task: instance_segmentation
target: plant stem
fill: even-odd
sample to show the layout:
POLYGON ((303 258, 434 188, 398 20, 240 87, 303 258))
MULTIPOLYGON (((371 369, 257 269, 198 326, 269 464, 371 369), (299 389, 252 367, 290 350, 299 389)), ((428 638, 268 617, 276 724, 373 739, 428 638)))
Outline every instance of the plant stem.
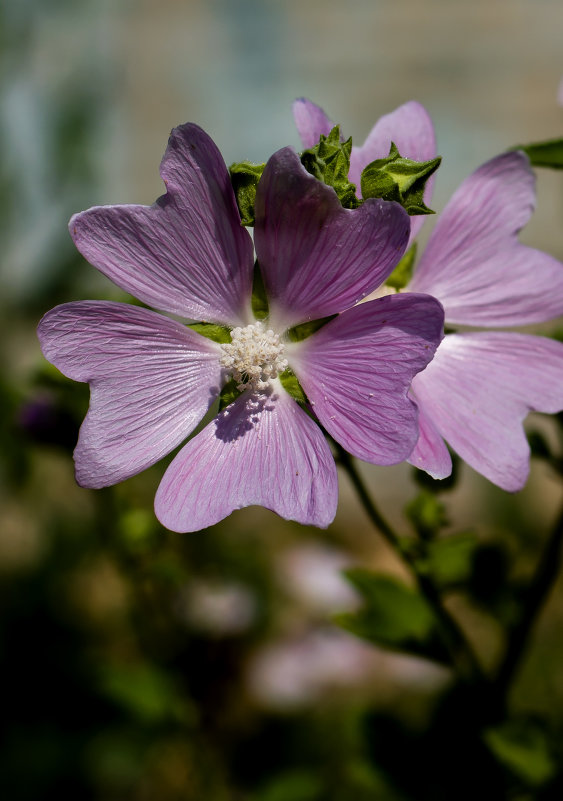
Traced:
POLYGON ((482 672, 474 653, 457 622, 443 605, 440 595, 430 578, 422 572, 411 554, 403 547, 399 537, 377 508, 368 491, 358 471, 353 457, 336 442, 339 463, 347 473, 356 491, 366 513, 374 525, 398 554, 414 576, 420 591, 433 611, 439 624, 444 643, 460 679, 467 683, 473 684, 482 681, 482 672))
POLYGON ((546 546, 537 566, 533 579, 526 592, 520 616, 510 632, 506 651, 493 683, 494 693, 503 707, 506 705, 506 699, 511 684, 526 649, 530 634, 540 612, 558 575, 563 555, 563 508, 562 508, 552 530, 546 546))

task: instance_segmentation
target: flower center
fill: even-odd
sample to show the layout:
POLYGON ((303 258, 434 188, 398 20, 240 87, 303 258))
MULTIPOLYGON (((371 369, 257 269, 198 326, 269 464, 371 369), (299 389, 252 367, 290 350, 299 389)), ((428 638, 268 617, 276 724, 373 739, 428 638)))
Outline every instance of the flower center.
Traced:
POLYGON ((231 372, 239 390, 242 391, 246 389, 263 390, 267 388, 271 380, 287 368, 288 362, 283 356, 285 345, 279 341, 279 336, 270 329, 266 329, 264 323, 258 321, 244 327, 237 327, 231 330, 231 343, 221 345, 224 354, 220 360, 221 365, 231 372))

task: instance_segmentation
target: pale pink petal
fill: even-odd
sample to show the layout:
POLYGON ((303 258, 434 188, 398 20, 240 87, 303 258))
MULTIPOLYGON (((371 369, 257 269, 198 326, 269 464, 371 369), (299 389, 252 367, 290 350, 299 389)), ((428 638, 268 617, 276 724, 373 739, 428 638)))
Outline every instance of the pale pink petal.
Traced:
POLYGON ((530 218, 535 204, 535 179, 526 156, 520 152, 509 152, 487 162, 462 183, 440 216, 409 287, 413 291, 431 293, 444 304, 447 322, 479 326, 485 325, 497 327, 527 324, 544 321, 563 314, 563 265, 547 254, 520 244, 516 235, 530 218))
POLYGON ((494 483, 509 491, 521 490, 529 471, 529 449, 522 424, 528 412, 533 410, 551 414, 563 410, 563 344, 546 338, 515 333, 481 332, 448 335, 444 338, 431 364, 413 380, 413 391, 419 406, 460 457, 494 483))
POLYGON ((400 205, 379 200, 369 200, 356 210, 347 210, 342 207, 333 189, 314 178, 303 168, 297 155, 291 148, 285 148, 273 155, 268 162, 258 188, 256 203, 255 245, 270 303, 271 318, 275 326, 288 326, 336 313, 353 305, 379 286, 388 276, 404 252, 410 229, 409 217, 400 205))
POLYGON ((78 250, 95 266, 119 286, 151 306, 192 319, 223 323, 247 323, 253 270, 253 249, 251 237, 241 224, 228 172, 220 153, 211 139, 197 125, 187 124, 173 129, 160 171, 168 191, 153 206, 131 205, 95 207, 74 216, 68 225, 78 250))
POLYGON ((293 113, 296 126, 304 148, 309 149, 319 142, 321 134, 327 136, 334 126, 334 125, 325 113, 319 106, 305 98, 299 98, 293 102, 293 113))
POLYGON ((91 383, 90 409, 81 428, 75 455, 77 482, 85 487, 98 488, 119 482, 155 463, 185 439, 201 419, 219 392, 221 373, 218 345, 176 322, 149 310, 119 303, 96 301, 84 301, 58 306, 45 315, 39 325, 38 334, 45 357, 72 379, 91 383))
POLYGON ((447 447, 432 421, 426 414, 423 407, 419 406, 418 422, 419 426, 419 436, 416 446, 407 461, 414 466, 423 470, 436 479, 442 479, 448 477, 452 471, 452 460, 447 447))
MULTIPOLYGON (((402 156, 417 161, 427 161, 436 157, 436 140, 432 121, 426 109, 416 101, 409 101, 388 114, 381 117, 376 123, 362 146, 352 148, 349 176, 349 180, 356 185, 358 197, 361 197, 361 174, 364 168, 373 161, 388 156, 393 141, 402 156)), ((411 234, 409 245, 424 224, 425 216, 411 216, 411 234)), ((426 183, 424 198, 427 205, 431 204, 434 182, 433 176, 426 183)))
POLYGON ((225 410, 182 449, 167 469, 155 498, 155 514, 166 528, 179 532, 196 531, 215 524, 236 509, 257 504, 272 510, 284 518, 325 528, 333 520, 337 503, 337 481, 335 464, 329 448, 319 428, 278 383, 273 394, 257 396, 245 393, 225 410))
POLYGON ((443 309, 433 297, 396 294, 362 304, 341 314, 310 337, 287 347, 287 356, 321 424, 346 450, 364 460, 378 464, 394 464, 409 457, 418 438, 417 407, 408 394, 413 376, 427 365, 440 341, 443 328, 443 309))

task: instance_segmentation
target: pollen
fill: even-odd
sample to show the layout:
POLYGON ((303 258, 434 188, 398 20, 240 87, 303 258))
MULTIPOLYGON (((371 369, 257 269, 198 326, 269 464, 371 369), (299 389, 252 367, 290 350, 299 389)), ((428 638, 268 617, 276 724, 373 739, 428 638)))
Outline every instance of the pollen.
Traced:
POLYGON ((244 327, 237 327, 231 330, 231 343, 221 345, 223 355, 220 360, 221 366, 231 373, 240 391, 248 389, 257 390, 266 390, 273 379, 288 367, 288 362, 284 355, 285 345, 274 331, 266 328, 264 322, 258 321, 244 327))

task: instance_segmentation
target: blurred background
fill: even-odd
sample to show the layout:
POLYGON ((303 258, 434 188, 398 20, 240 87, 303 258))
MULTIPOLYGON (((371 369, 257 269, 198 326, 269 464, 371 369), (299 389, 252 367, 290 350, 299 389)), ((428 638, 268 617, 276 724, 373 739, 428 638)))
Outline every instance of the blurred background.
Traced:
MULTIPOLYGON (((213 137, 227 161, 262 161, 283 145, 299 146, 290 105, 300 95, 315 101, 360 144, 380 115, 413 98, 424 104, 434 119, 442 158, 432 207, 439 211, 460 181, 482 162, 515 144, 562 136, 563 112, 555 100, 563 66, 563 6, 559 0, 350 0, 157 0, 0 0, 0 172, 1 296, 0 600, 1 717, 0 794, 9 801, 76 798, 109 801, 344 801, 461 798, 465 769, 457 762, 461 792, 441 795, 439 780, 456 742, 463 751, 463 715, 448 741, 439 720, 452 675, 437 662, 371 645, 335 625, 332 616, 355 610, 360 600, 340 571, 358 564, 407 579, 399 560, 373 531, 342 476, 340 512, 327 532, 295 526, 260 508, 238 512, 212 530, 190 535, 171 534, 156 524, 151 507, 163 464, 114 488, 93 493, 75 486, 71 453, 88 401, 88 388, 65 380, 42 359, 34 333, 39 317, 53 305, 78 298, 127 299, 75 252, 66 228, 70 215, 91 205, 129 202, 150 204, 164 190, 157 171, 172 126, 195 121, 213 137)), ((472 539, 462 577, 472 592, 449 587, 446 603, 467 630, 484 667, 494 666, 503 646, 502 616, 512 608, 498 588, 529 577, 563 495, 559 481, 544 463, 533 461, 531 478, 523 493, 509 497, 464 466, 454 486, 440 493, 446 516, 443 536, 462 534, 472 539)), ((563 582, 558 582, 539 621, 510 698, 512 713, 541 723, 533 743, 563 742, 563 582)), ((561 173, 542 171, 538 177, 538 210, 521 239, 563 260, 563 186, 561 173)), ((382 469, 365 467, 364 474, 383 511, 399 530, 410 530, 404 507, 421 493, 408 465, 382 469)), ((510 799, 536 798, 556 781, 561 752, 538 744, 531 769, 508 762, 510 799)), ((530 424, 555 446, 558 434, 553 422, 537 417, 530 424)))

